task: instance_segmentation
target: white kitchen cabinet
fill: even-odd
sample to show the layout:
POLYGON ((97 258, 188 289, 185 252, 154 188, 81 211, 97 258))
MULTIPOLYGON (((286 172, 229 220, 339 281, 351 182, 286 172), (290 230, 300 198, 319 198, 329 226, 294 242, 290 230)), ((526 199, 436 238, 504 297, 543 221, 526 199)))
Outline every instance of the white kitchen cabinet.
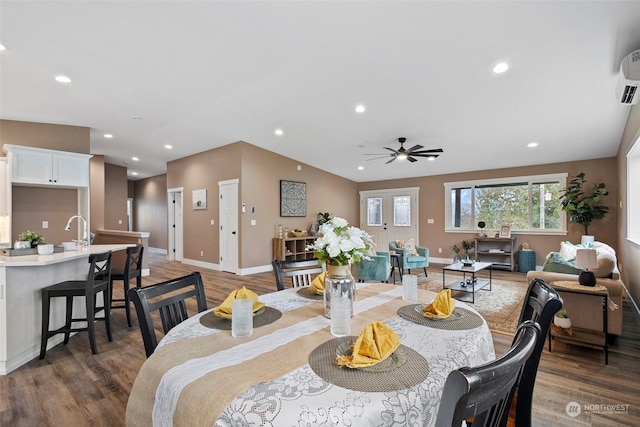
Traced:
POLYGON ((54 186, 65 187, 89 187, 89 161, 91 155, 11 145, 4 145, 3 150, 7 153, 11 163, 11 180, 13 184, 54 186))
MULTIPOLYGON (((6 166, 7 162, 7 158, 0 158, 0 216, 6 216, 8 213, 7 192, 7 188, 8 182, 6 174, 7 167, 6 166)), ((0 235, 3 234, 0 230, 0 235)))

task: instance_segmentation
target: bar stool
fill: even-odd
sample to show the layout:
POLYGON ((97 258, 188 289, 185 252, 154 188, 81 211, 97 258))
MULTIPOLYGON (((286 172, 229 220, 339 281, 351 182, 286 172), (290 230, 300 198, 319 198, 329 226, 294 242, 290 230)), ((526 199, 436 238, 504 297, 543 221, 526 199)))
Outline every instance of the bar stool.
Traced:
POLYGON ((124 267, 124 270, 113 269, 111 275, 111 309, 118 308, 124 308, 126 311, 126 316, 129 328, 132 326, 130 312, 128 291, 130 287, 130 280, 134 278, 136 279, 136 287, 139 288, 142 286, 142 263, 144 248, 141 244, 134 247, 128 247, 126 251, 126 259, 124 267), (124 294, 124 298, 118 299, 113 299, 113 282, 117 280, 123 281, 124 294), (114 305, 114 302, 124 303, 119 305, 114 305))
POLYGON ((90 268, 86 280, 74 280, 61 282, 42 289, 42 331, 40 359, 45 359, 48 339, 56 334, 65 333, 64 344, 68 344, 70 332, 88 331, 92 354, 97 354, 97 348, 95 340, 95 320, 105 320, 108 341, 112 341, 110 325, 110 293, 111 251, 89 255, 90 268), (66 301, 66 317, 65 326, 52 331, 49 330, 51 298, 64 297, 66 301), (86 318, 73 318, 73 301, 75 296, 85 296, 86 318), (104 304, 96 307, 96 297, 102 291, 104 304), (72 327, 73 322, 87 322, 87 327, 72 327), (100 318, 95 317, 96 313, 104 310, 104 317, 100 318))

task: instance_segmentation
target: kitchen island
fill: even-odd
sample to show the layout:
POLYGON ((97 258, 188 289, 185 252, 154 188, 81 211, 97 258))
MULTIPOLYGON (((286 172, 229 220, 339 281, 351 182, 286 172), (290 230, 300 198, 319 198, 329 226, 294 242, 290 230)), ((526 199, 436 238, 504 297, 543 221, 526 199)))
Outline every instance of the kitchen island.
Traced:
MULTIPOLYGON (((56 283, 67 280, 85 280, 89 269, 88 258, 90 254, 110 251, 115 252, 125 250, 131 244, 109 244, 107 245, 92 245, 85 248, 46 255, 0 256, 0 375, 5 375, 33 359, 39 356, 41 333, 41 289, 56 283)), ((54 329, 64 325, 65 311, 65 303, 63 298, 56 298, 52 300, 50 328, 54 329)), ((74 304, 74 317, 84 317, 84 303, 77 300, 74 304)), ((63 334, 49 338, 48 349, 62 342, 63 334)))

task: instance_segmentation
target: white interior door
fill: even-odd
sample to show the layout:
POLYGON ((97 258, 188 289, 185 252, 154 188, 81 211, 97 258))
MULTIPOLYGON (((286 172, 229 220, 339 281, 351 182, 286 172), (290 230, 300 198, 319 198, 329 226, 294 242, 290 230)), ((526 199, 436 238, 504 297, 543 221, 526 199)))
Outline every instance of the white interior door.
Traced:
POLYGON ((168 234, 169 238, 168 259, 170 260, 183 261, 183 191, 181 187, 180 189, 172 189, 168 190, 168 220, 168 234))
POLYGON ((360 228, 370 234, 376 244, 376 249, 382 251, 388 251, 388 242, 395 240, 405 240, 413 239, 418 245, 418 188, 406 188, 402 189, 395 189, 366 191, 360 192, 360 202, 361 210, 360 215, 361 221, 360 228))
POLYGON ((219 194, 220 202, 219 206, 220 228, 220 236, 219 240, 220 246, 220 266, 222 271, 237 273, 238 269, 238 254, 239 240, 238 217, 238 186, 239 180, 219 181, 219 194))

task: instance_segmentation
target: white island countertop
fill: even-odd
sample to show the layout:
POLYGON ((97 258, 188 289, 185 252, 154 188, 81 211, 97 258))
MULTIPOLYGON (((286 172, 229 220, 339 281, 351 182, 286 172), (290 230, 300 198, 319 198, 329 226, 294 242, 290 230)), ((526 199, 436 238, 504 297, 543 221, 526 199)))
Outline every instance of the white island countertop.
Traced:
POLYGON ((114 251, 123 250, 130 246, 135 246, 132 244, 105 244, 103 245, 91 245, 85 248, 80 247, 72 251, 67 251, 45 255, 40 255, 36 254, 32 255, 8 256, 0 256, 0 267, 42 266, 64 262, 80 258, 88 257, 90 254, 101 253, 108 251, 114 251))

